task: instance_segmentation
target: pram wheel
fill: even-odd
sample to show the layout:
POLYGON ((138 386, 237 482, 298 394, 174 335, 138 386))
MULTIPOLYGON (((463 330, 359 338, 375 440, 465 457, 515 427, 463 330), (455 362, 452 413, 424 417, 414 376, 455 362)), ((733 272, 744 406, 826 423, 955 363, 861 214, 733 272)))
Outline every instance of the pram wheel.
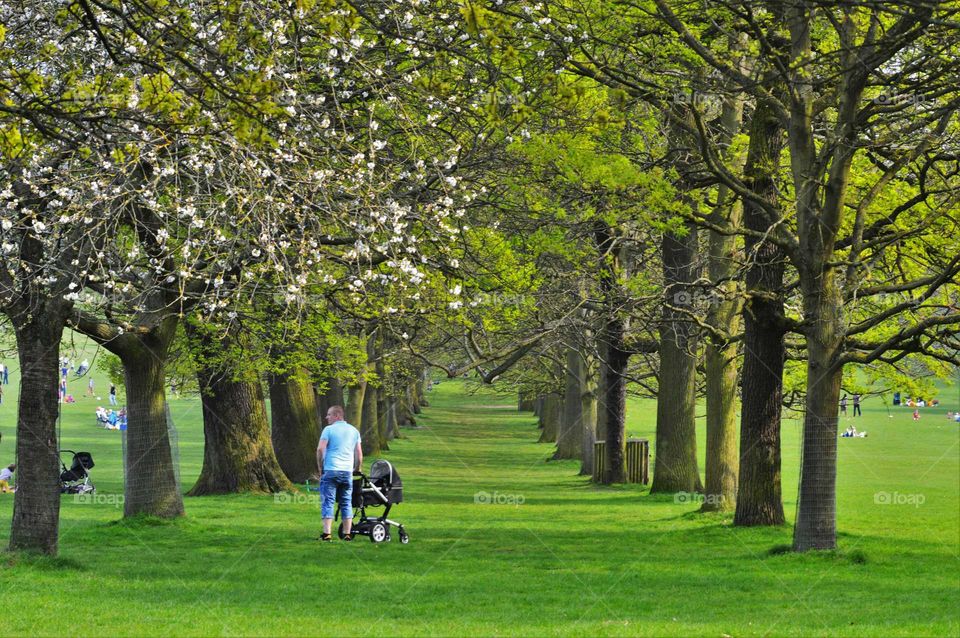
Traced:
POLYGON ((401 530, 399 533, 399 539, 402 544, 408 544, 409 542, 409 536, 406 532, 401 530))
POLYGON ((377 543, 383 542, 387 537, 387 531, 385 525, 379 522, 375 522, 370 529, 370 537, 372 542, 377 543))
POLYGON ((338 527, 337 533, 339 538, 339 539, 343 539, 345 535, 343 528, 343 523, 340 523, 338 527))

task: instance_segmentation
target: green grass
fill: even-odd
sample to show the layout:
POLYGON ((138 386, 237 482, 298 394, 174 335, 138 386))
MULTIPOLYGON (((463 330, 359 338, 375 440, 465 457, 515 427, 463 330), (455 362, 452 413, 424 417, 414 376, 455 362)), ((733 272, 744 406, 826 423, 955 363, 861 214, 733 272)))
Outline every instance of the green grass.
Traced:
MULTIPOLYGON (((64 407, 63 446, 93 452, 99 502, 81 503, 64 496, 59 558, 0 556, 0 633, 7 635, 307 635, 702 635, 959 636, 960 530, 958 427, 945 419, 947 407, 925 410, 920 424, 914 424, 906 407, 892 414, 868 402, 857 427, 870 431, 867 439, 841 440, 838 495, 839 551, 801 555, 782 550, 791 542, 791 529, 733 529, 729 516, 696 514, 697 505, 650 494, 641 486, 599 488, 576 476, 577 462, 544 462, 552 446, 538 445, 534 417, 514 411, 515 400, 486 391, 468 395, 459 382, 444 382, 434 389, 418 430, 407 430, 387 454, 404 478, 406 501, 394 511, 411 532, 411 544, 317 543, 319 510, 303 496, 246 496, 186 498, 187 518, 173 522, 145 519, 125 521, 108 497, 122 492, 119 434, 95 427, 92 398, 64 407), (876 503, 878 493, 923 496, 921 506, 876 503), (474 496, 481 491, 515 504, 477 504, 474 496)), ((183 487, 188 489, 199 472, 202 455, 201 413, 195 398, 171 401, 179 432, 183 487)), ((789 519, 795 512, 799 422, 784 422, 784 491, 789 519)), ((630 434, 652 437, 655 412, 652 401, 630 403, 630 434)), ((13 390, 0 407, 0 464, 12 454, 13 390)), ((0 545, 7 542, 13 497, 0 495, 0 545)))

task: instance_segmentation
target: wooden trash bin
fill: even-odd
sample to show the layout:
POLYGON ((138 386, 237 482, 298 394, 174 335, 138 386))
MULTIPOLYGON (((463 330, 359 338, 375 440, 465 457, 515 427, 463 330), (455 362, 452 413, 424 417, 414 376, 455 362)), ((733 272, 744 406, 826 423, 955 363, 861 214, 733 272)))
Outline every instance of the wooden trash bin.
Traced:
MULTIPOLYGON (((626 475, 627 483, 633 483, 648 484, 649 478, 649 440, 640 438, 632 438, 627 440, 626 447, 626 475)), ((594 470, 592 478, 593 482, 601 482, 605 466, 605 441, 595 441, 594 446, 594 470)))
POLYGON ((595 441, 594 446, 594 470, 592 480, 598 483, 602 482, 603 473, 605 464, 605 441, 595 441))
POLYGON ((626 457, 627 483, 633 483, 648 484, 649 476, 649 440, 641 438, 632 438, 627 440, 626 447, 626 457))

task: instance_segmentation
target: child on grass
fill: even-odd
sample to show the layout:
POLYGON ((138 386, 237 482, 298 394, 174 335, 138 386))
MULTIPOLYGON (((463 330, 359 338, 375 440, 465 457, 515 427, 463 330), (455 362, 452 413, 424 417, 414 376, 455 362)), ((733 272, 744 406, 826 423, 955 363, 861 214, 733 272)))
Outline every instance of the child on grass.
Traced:
POLYGON ((10 487, 10 482, 16 469, 16 464, 11 464, 0 471, 0 493, 14 492, 14 488, 10 487))

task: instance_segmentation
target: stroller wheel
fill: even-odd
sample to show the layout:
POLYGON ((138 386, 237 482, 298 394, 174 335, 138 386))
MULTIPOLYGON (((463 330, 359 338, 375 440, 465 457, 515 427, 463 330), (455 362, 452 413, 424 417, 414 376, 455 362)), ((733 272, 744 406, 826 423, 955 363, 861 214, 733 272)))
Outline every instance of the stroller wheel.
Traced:
POLYGON ((370 529, 370 537, 372 542, 377 543, 383 542, 387 538, 387 533, 386 528, 383 523, 377 522, 372 525, 370 529))
POLYGON ((408 544, 409 542, 409 536, 405 531, 401 531, 399 534, 399 539, 402 544, 408 544))
POLYGON ((343 523, 340 523, 338 527, 337 533, 340 540, 341 539, 342 540, 345 536, 343 528, 343 523))

